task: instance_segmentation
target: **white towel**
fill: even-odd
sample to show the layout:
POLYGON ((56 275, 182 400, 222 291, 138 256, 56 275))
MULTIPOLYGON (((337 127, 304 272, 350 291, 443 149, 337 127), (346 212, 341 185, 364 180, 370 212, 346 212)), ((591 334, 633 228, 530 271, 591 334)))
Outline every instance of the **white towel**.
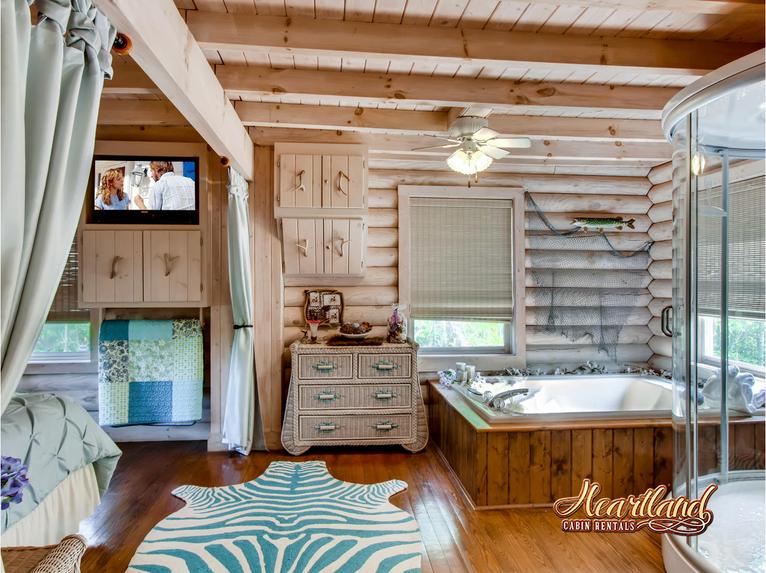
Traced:
MULTIPOLYGON (((738 366, 728 366, 728 379, 727 386, 728 408, 732 410, 752 414, 760 407, 754 403, 752 387, 755 381, 754 375, 746 372, 740 372, 738 366)), ((712 374, 705 382, 702 389, 702 394, 705 400, 705 404, 711 408, 719 407, 722 395, 721 381, 718 374, 712 374)))

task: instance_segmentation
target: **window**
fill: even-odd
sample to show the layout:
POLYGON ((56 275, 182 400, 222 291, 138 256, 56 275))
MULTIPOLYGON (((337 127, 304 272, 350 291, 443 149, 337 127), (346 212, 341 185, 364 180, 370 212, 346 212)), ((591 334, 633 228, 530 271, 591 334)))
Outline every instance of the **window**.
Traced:
MULTIPOLYGON (((523 250, 523 192, 518 189, 427 187, 400 186, 400 301, 410 316, 410 334, 420 346, 422 355, 450 357, 466 354, 503 357, 503 362, 493 361, 494 366, 511 366, 519 363, 508 358, 522 355, 519 329, 523 329, 523 305, 516 305, 516 300, 523 300, 523 250), (517 307, 521 306, 521 320, 517 307)), ((475 360, 479 367, 489 368, 489 361, 475 360)))
MULTIPOLYGON (((766 373, 766 324, 763 320, 735 318, 729 318, 729 324, 728 335, 729 361, 741 369, 749 371, 761 377, 766 373)), ((720 345, 721 321, 719 317, 707 316, 701 316, 699 321, 700 325, 702 362, 717 366, 720 362, 720 345)))
POLYGON ((29 373, 42 371, 49 372, 71 372, 95 369, 95 338, 93 330, 94 317, 91 310, 79 308, 77 295, 79 258, 76 240, 72 246, 45 324, 44 324, 29 361, 29 373))

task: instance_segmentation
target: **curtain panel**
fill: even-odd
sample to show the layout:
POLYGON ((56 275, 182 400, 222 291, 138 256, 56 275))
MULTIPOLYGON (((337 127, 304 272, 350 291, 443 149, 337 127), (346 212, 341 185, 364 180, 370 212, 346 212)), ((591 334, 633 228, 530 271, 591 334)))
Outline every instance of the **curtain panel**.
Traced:
POLYGON ((234 329, 230 361, 228 387, 222 428, 223 440, 231 450, 247 455, 252 449, 265 450, 264 437, 256 389, 253 317, 253 270, 251 261, 250 234, 248 214, 248 182, 234 169, 229 167, 228 198, 228 246, 229 278, 234 329))
POLYGON ((110 50, 116 33, 104 15, 93 6, 91 0, 2 0, 0 41, 2 72, 0 84, 1 141, 0 206, 1 243, 0 300, 0 345, 2 360, 1 410, 5 409, 20 380, 50 307, 67 260, 85 195, 94 147, 98 110, 104 80, 112 75, 110 50), (30 4, 37 8, 37 22, 33 26, 30 4))

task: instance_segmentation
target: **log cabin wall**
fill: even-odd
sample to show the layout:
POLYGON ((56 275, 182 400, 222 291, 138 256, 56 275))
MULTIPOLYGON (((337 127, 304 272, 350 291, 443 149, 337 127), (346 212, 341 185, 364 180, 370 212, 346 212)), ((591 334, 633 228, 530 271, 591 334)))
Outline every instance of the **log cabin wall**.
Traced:
MULTIPOLYGON (((570 269, 570 284, 576 299, 578 284, 582 285, 583 275, 588 275, 589 286, 599 286, 604 280, 621 275, 626 264, 632 267, 620 286, 630 301, 618 342, 617 359, 619 363, 646 364, 653 354, 649 344, 653 332, 649 329, 652 275, 649 255, 633 257, 628 262, 611 254, 605 242, 594 241, 600 250, 566 250, 566 240, 535 235, 545 229, 528 204, 525 264, 527 268, 526 312, 527 364, 548 369, 578 365, 588 360, 611 365, 611 359, 589 339, 571 340, 546 328, 535 309, 549 305, 550 296, 546 289, 537 288, 529 270, 570 269)), ((633 249, 649 239, 651 200, 646 196, 652 184, 634 168, 591 168, 610 175, 582 175, 589 168, 565 169, 542 166, 521 166, 525 173, 488 172, 480 176, 478 186, 520 186, 529 192, 556 229, 569 229, 574 217, 579 215, 608 216, 614 215, 636 219, 635 228, 608 234, 617 249, 633 249)), ((344 321, 367 320, 373 324, 377 333, 383 334, 392 304, 398 301, 398 238, 397 189, 399 185, 467 185, 469 179, 445 168, 441 170, 423 170, 411 162, 403 169, 401 163, 371 153, 369 176, 369 224, 367 270, 363 279, 346 279, 331 286, 344 292, 344 321)), ((301 337, 305 329, 303 317, 304 289, 318 286, 300 278, 292 278, 285 281, 284 300, 284 347, 301 337)), ((563 316, 576 315, 577 307, 561 306, 554 309, 563 316)), ((586 300, 584 304, 598 305, 598 300, 586 300)))
POLYGON ((652 204, 648 213, 651 223, 649 234, 654 243, 650 250, 651 264, 648 269, 653 279, 649 286, 652 297, 649 307, 652 317, 648 325, 652 334, 649 345, 653 353, 649 363, 653 368, 670 371, 672 367, 671 338, 662 333, 661 326, 661 315, 663 308, 672 304, 672 163, 666 163, 653 168, 647 176, 652 186, 647 195, 652 204))

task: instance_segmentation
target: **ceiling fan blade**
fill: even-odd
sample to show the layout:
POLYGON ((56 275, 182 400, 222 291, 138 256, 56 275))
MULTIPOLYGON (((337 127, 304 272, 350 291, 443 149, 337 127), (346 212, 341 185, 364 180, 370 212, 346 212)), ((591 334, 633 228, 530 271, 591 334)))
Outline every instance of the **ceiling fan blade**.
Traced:
POLYGON ((531 148, 531 139, 524 137, 518 137, 516 138, 494 138, 482 143, 485 145, 490 145, 496 147, 509 148, 522 149, 531 148))
POLYGON ((499 136, 500 134, 494 130, 486 127, 482 127, 473 134, 472 139, 483 142, 490 140, 499 136))
POLYGON ((489 145, 480 145, 479 150, 487 155, 493 159, 501 159, 509 155, 510 151, 489 145))
POLYGON ((429 146, 410 149, 412 151, 429 150, 449 148, 453 148, 461 146, 460 141, 456 143, 450 143, 443 145, 433 146, 429 146))

